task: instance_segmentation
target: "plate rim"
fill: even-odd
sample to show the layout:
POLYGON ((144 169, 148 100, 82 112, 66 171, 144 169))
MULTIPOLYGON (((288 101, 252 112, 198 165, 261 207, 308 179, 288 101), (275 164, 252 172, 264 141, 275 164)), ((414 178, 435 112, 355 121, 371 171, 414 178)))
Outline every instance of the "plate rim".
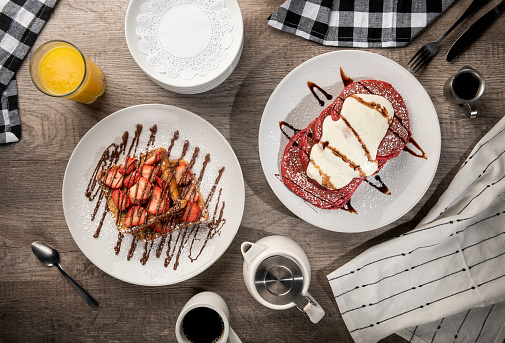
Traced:
MULTIPOLYGON (((177 284, 188 280, 202 273, 216 263, 224 254, 228 249, 235 238, 241 225, 245 208, 245 183, 240 162, 233 149, 227 139, 223 136, 219 130, 202 117, 188 110, 172 105, 152 103, 148 103, 129 106, 118 110, 104 117, 89 129, 78 142, 68 160, 63 177, 61 193, 65 222, 73 240, 83 255, 97 268, 106 274, 114 278, 127 283, 142 286, 157 287, 177 284), (233 159, 236 163, 237 171, 239 176, 241 199, 242 204, 240 214, 238 214, 238 219, 236 228, 234 228, 234 234, 226 245, 218 255, 212 255, 211 262, 207 262, 200 268, 193 271, 174 281, 163 282, 159 283, 155 282, 138 282, 130 280, 127 278, 110 272, 97 265, 90 256, 84 252, 77 240, 75 235, 69 224, 68 213, 69 209, 66 208, 65 193, 65 185, 67 181, 69 168, 72 160, 84 143, 86 137, 90 135, 98 127, 107 123, 124 112, 133 111, 138 108, 150 108, 148 107, 158 108, 169 111, 171 110, 182 111, 205 124, 221 137, 226 146, 233 154, 233 159)), ((135 263, 135 261, 128 261, 128 263, 135 263)), ((237 194, 233 194, 235 199, 237 194)))

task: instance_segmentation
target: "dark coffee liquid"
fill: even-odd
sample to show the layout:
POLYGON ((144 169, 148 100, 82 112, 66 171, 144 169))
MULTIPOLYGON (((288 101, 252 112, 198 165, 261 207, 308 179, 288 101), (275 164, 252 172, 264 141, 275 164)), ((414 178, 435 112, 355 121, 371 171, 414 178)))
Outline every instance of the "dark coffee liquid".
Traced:
POLYGON ((192 343, 212 343, 217 342, 222 336, 224 332, 224 323, 220 315, 214 310, 207 307, 197 307, 197 308, 190 310, 185 316, 182 322, 182 330, 185 337, 192 343))
POLYGON ((459 98, 466 100, 470 100, 474 98, 477 94, 479 90, 480 84, 479 79, 475 75, 471 73, 466 72, 460 74, 455 77, 453 82, 454 92, 459 98))

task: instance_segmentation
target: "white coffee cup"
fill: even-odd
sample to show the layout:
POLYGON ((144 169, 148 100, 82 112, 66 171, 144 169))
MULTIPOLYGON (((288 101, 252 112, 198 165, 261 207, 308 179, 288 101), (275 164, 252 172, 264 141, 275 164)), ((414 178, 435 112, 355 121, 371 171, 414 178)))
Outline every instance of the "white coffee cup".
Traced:
POLYGON ((197 294, 188 301, 183 308, 177 320, 175 330, 178 343, 192 343, 191 338, 195 335, 208 334, 212 336, 209 340, 215 339, 214 343, 241 343, 241 341, 234 331, 230 326, 229 319, 229 310, 227 304, 221 296, 213 292, 206 291, 197 294), (209 322, 215 322, 215 326, 206 328, 201 323, 209 324, 209 322), (204 315, 206 320, 198 320, 198 315, 204 315), (198 332, 190 330, 194 325, 198 332), (216 315, 214 320, 210 320, 216 315))

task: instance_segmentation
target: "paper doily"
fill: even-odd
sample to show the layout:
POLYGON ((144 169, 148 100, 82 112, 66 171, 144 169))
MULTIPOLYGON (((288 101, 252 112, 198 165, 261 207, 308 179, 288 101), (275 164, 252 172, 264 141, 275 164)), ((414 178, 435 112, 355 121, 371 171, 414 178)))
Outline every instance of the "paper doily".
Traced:
POLYGON ((165 73, 170 77, 176 77, 180 76, 186 79, 190 79, 197 75, 204 76, 211 70, 216 69, 221 61, 226 57, 226 50, 232 43, 232 38, 230 32, 233 28, 230 12, 225 6, 224 0, 152 0, 141 5, 141 12, 137 18, 138 25, 136 32, 141 39, 139 43, 139 50, 147 55, 147 62, 155 67, 158 72, 165 73))

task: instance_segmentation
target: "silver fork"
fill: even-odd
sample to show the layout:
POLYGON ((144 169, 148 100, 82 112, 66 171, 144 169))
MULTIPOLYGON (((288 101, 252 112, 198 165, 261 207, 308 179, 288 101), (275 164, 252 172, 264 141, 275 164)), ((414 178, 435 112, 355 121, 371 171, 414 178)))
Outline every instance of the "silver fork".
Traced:
POLYGON ((455 23, 439 38, 435 41, 429 42, 422 46, 412 58, 408 63, 411 69, 415 72, 419 71, 419 70, 430 62, 438 52, 441 41, 455 29, 462 21, 482 7, 485 4, 489 2, 489 0, 473 0, 467 9, 455 23))

